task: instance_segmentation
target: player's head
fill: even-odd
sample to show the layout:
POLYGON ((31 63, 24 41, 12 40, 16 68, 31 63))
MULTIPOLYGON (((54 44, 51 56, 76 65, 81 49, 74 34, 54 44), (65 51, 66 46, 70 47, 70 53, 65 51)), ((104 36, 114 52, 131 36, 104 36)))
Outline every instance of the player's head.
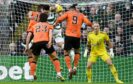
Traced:
POLYGON ((55 4, 56 11, 55 9, 56 13, 59 13, 63 11, 63 7, 59 4, 55 4))
POLYGON ((76 9, 77 5, 78 4, 73 4, 72 7, 71 5, 69 9, 72 10, 70 9, 75 10, 77 9, 77 7, 76 9))
POLYGON ((41 13, 39 18, 40 18, 39 22, 47 22, 48 15, 45 13, 41 13))
POLYGON ((48 13, 50 9, 50 6, 48 5, 39 5, 39 12, 44 13, 48 13))
POLYGON ((37 10, 39 11, 37 12, 42 12, 43 10, 43 5, 39 5, 37 10))
POLYGON ((92 28, 93 26, 94 31, 96 31, 96 32, 100 30, 100 26, 98 22, 93 22, 92 28))

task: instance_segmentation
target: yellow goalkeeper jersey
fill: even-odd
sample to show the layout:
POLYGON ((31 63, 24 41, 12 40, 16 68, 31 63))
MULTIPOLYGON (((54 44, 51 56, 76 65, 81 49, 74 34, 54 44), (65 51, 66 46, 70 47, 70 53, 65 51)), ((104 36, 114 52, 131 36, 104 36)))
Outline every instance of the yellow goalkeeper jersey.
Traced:
POLYGON ((110 40, 109 37, 105 32, 99 31, 99 33, 97 35, 93 32, 88 33, 88 35, 87 40, 89 45, 91 45, 91 50, 90 54, 101 55, 108 53, 107 52, 106 48, 105 41, 109 41, 110 40))

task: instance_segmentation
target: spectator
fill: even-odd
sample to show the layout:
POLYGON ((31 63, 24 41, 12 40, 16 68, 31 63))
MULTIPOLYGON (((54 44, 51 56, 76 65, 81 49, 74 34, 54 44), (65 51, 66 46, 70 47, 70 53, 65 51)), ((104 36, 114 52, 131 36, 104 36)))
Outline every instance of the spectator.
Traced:
POLYGON ((105 18, 106 16, 106 21, 109 20, 114 20, 114 12, 112 8, 108 6, 106 9, 106 14, 105 18))
POLYGON ((10 49, 9 55, 10 55, 12 56, 17 55, 16 49, 17 47, 15 43, 13 42, 9 44, 9 51, 10 49))
POLYGON ((90 12, 89 18, 91 22, 97 21, 100 22, 100 18, 98 14, 96 14, 96 8, 95 7, 91 7, 90 12))
POLYGON ((118 26, 116 31, 117 33, 117 35, 122 36, 123 34, 123 28, 122 28, 119 26, 118 26))
POLYGON ((114 38, 115 38, 115 33, 116 35, 115 31, 116 33, 116 26, 114 21, 112 20, 108 21, 108 24, 107 24, 110 30, 110 35, 109 35, 111 39, 114 38))
POLYGON ((121 17, 121 14, 117 13, 115 15, 115 23, 116 27, 120 26, 123 27, 124 23, 123 25, 123 21, 121 17))
POLYGON ((105 27, 103 31, 107 33, 108 35, 109 33, 109 28, 107 27, 105 27))
POLYGON ((133 56, 133 35, 131 35, 131 40, 130 38, 131 42, 129 47, 130 55, 133 56))
POLYGON ((27 33, 25 32, 21 34, 23 35, 21 36, 20 36, 17 42, 17 54, 20 55, 24 55, 25 53, 24 54, 26 40, 27 33))
POLYGON ((117 35, 115 37, 115 51, 116 55, 121 56, 123 53, 124 48, 121 36, 117 35))
POLYGON ((124 50, 126 54, 127 52, 127 56, 130 52, 131 54, 130 50, 129 45, 130 47, 131 40, 130 39, 131 37, 129 36, 133 35, 133 19, 132 18, 130 19, 129 20, 127 24, 129 25, 126 25, 126 26, 123 33, 124 33, 124 40, 125 38, 124 43, 124 47, 125 49, 124 50))
POLYGON ((125 5, 123 9, 125 11, 121 11, 124 13, 122 13, 122 17, 124 22, 127 23, 132 16, 132 12, 133 10, 131 8, 130 3, 125 3, 125 5))
POLYGON ((115 41, 115 45, 116 55, 123 55, 124 53, 124 45, 123 32, 123 28, 119 27, 117 27, 114 41, 115 41))
POLYGON ((0 0, 0 5, 4 5, 4 0, 0 0))
POLYGON ((112 32, 111 32, 109 27, 104 27, 103 31, 107 33, 108 34, 110 39, 112 40, 113 36, 112 38, 112 32))

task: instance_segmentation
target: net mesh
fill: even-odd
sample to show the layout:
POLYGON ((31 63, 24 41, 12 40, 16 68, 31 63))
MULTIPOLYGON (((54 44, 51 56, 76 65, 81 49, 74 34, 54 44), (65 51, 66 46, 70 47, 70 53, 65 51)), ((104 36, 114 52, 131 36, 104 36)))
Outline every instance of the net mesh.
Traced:
MULTIPOLYGON (((28 11, 33 10, 37 10, 37 6, 40 4, 50 4, 61 3, 64 7, 65 8, 73 3, 79 3, 79 7, 80 11, 86 15, 92 22, 94 21, 98 21, 101 25, 101 30, 102 30, 108 33, 114 46, 115 57, 113 60, 113 62, 117 69, 119 74, 119 78, 124 81, 127 82, 132 82, 133 80, 133 66, 132 68, 133 62, 133 1, 131 0, 16 0, 9 3, 8 0, 2 1, 4 1, 0 7, 0 12, 1 10, 0 17, 0 49, 0 66, 5 66, 9 69, 12 66, 19 66, 22 68, 25 62, 27 62, 27 57, 24 52, 24 48, 22 45, 25 39, 26 32, 25 34, 25 32, 28 26, 28 21, 29 23, 27 16, 28 11)), ((42 53, 38 61, 37 71, 37 75, 38 77, 37 81, 58 81, 56 78, 56 73, 54 69, 54 67, 50 61, 48 56, 42 53)), ((86 29, 87 31, 86 25, 83 25, 82 31, 81 44, 81 57, 78 68, 77 75, 73 77, 72 81, 67 80, 67 81, 72 82, 86 82, 87 80, 85 72, 86 68, 87 58, 83 57, 84 50, 86 46, 87 36, 87 34, 86 29)), ((96 64, 93 66, 92 81, 97 82, 114 82, 114 79, 110 72, 110 71, 107 65, 100 59, 98 59, 96 64)), ((64 60, 64 56, 60 50, 58 53, 59 59, 61 62, 61 66, 63 67, 63 71, 62 72, 65 78, 68 79, 68 73, 64 60)), ((3 80, 6 81, 11 81, 11 77, 8 77, 3 80)), ((24 81, 24 77, 20 80, 24 81)))

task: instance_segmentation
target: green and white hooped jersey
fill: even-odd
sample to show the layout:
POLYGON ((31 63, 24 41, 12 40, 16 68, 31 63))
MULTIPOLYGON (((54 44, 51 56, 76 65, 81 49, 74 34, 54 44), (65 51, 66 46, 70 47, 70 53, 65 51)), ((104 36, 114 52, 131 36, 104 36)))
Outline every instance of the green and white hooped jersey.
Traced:
MULTIPOLYGON (((60 42, 64 41, 62 34, 62 31, 61 24, 59 24, 54 28, 53 33, 54 38, 57 43, 60 42)), ((51 12, 50 11, 48 19, 48 23, 52 25, 54 24, 57 18, 57 15, 55 13, 51 12)))
MULTIPOLYGON (((51 12, 50 11, 48 19, 48 23, 52 25, 54 24, 57 18, 57 15, 55 13, 51 12)), ((57 30, 61 29, 61 24, 59 24, 53 29, 57 29, 57 30)))

